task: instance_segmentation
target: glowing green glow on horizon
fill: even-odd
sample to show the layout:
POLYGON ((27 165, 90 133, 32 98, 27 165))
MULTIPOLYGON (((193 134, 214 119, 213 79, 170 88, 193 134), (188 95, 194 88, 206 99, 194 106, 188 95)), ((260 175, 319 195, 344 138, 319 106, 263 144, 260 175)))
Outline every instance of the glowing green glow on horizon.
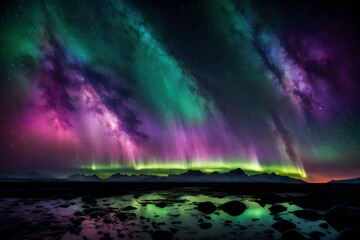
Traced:
POLYGON ((213 160, 188 162, 174 161, 162 162, 158 161, 148 162, 138 162, 131 165, 117 163, 109 164, 96 164, 98 163, 84 164, 80 165, 79 168, 89 170, 102 172, 101 176, 109 176, 111 172, 113 173, 117 172, 122 173, 143 174, 142 173, 160 176, 166 176, 170 174, 177 174, 185 172, 188 170, 199 170, 205 173, 210 173, 216 171, 222 173, 230 171, 234 169, 240 168, 249 174, 258 173, 269 173, 273 172, 277 174, 307 179, 307 174, 301 167, 291 164, 272 164, 266 165, 253 161, 236 161, 232 160, 226 161, 222 161, 213 159, 213 160))

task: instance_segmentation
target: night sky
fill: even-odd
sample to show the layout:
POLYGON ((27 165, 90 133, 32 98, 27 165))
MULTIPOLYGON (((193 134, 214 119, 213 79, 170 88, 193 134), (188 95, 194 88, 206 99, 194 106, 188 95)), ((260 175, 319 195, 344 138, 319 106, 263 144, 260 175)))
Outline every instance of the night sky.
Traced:
POLYGON ((113 172, 163 174, 182 172, 188 169, 225 172, 240 167, 249 173, 270 172, 301 178, 313 182, 360 176, 360 23, 355 3, 348 1, 244 1, 217 0, 201 1, 131 1, 114 0, 110 1, 12 1, 2 5, 0 27, 0 172, 36 170, 60 175, 76 172, 93 172, 103 176, 113 172))

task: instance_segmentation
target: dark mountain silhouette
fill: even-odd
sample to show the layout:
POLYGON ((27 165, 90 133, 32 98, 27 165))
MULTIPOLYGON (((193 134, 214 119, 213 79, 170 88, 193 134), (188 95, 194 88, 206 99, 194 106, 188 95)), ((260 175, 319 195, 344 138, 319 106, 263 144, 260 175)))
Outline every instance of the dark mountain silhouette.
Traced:
POLYGON ((73 181, 100 181, 123 182, 263 182, 286 183, 305 183, 305 181, 285 176, 281 176, 274 173, 269 174, 267 173, 252 175, 250 176, 245 173, 242 169, 238 168, 225 173, 220 173, 216 171, 211 173, 205 173, 199 170, 189 170, 183 173, 177 174, 171 174, 166 177, 162 177, 151 175, 142 174, 140 175, 127 175, 119 173, 113 174, 107 179, 101 179, 94 175, 90 176, 86 176, 82 174, 76 174, 69 176, 68 180, 73 181))
POLYGON ((248 176, 242 169, 238 168, 237 169, 229 171, 230 172, 224 173, 228 176, 231 177, 239 177, 248 176))
POLYGON ((48 174, 34 171, 28 171, 24 172, 16 172, 4 173, 0 174, 0 181, 50 181, 57 180, 56 178, 48 174))
POLYGON ((103 180, 96 175, 97 174, 92 175, 88 175, 77 173, 75 174, 69 175, 67 179, 73 181, 100 181, 103 180))
POLYGON ((351 179, 337 180, 332 180, 327 183, 360 183, 360 177, 351 179))
POLYGON ((275 182, 282 183, 305 183, 305 181, 299 179, 291 178, 292 177, 278 175, 273 172, 271 174, 265 173, 252 175, 250 176, 253 180, 255 182, 272 182, 277 183, 275 182))
MULTIPOLYGON (((88 175, 81 173, 70 174, 67 178, 56 178, 50 175, 36 172, 14 173, 4 174, 0 175, 0 181, 55 181, 94 182, 161 182, 254 182, 259 183, 263 182, 276 183, 305 183, 305 181, 285 176, 278 175, 274 173, 264 173, 252 175, 247 175, 242 169, 238 168, 225 173, 220 173, 216 171, 209 173, 205 173, 199 170, 189 170, 183 173, 177 174, 171 174, 165 177, 144 174, 136 175, 129 175, 118 173, 112 175, 106 179, 101 178, 95 174, 91 175, 88 175)), ((340 181, 333 181, 337 183, 359 182, 360 178, 356 179, 352 179, 340 181)))

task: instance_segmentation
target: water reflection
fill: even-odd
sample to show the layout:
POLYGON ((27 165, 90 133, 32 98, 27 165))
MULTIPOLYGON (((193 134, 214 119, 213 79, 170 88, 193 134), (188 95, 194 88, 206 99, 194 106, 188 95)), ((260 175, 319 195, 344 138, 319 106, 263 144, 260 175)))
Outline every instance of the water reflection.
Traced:
POLYGON ((330 227, 326 230, 318 226, 323 220, 311 222, 298 218, 290 212, 302 209, 294 204, 284 203, 280 204, 288 209, 286 211, 272 216, 269 210, 270 205, 261 206, 256 199, 249 196, 218 196, 210 194, 197 194, 191 191, 181 190, 183 191, 165 191, 152 193, 130 194, 116 197, 96 198, 96 204, 89 205, 78 198, 67 200, 57 198, 45 199, 4 199, 0 202, 1 210, 0 215, 4 229, 15 229, 14 235, 25 236, 24 238, 40 237, 45 239, 55 237, 59 239, 102 239, 133 238, 150 239, 151 232, 161 229, 172 232, 175 239, 212 239, 216 238, 233 239, 243 238, 248 239, 279 239, 282 234, 270 226, 280 219, 286 219, 296 224, 296 230, 308 238, 311 231, 319 231, 326 235, 321 239, 333 239, 339 234, 330 227), (232 216, 223 211, 218 209, 213 213, 208 215, 198 211, 197 207, 200 202, 210 201, 218 206, 232 200, 238 200, 246 205, 247 209, 240 216, 232 216), (204 229, 200 228, 200 223, 210 223, 211 227, 204 229), (56 228, 58 235, 53 234, 56 228))

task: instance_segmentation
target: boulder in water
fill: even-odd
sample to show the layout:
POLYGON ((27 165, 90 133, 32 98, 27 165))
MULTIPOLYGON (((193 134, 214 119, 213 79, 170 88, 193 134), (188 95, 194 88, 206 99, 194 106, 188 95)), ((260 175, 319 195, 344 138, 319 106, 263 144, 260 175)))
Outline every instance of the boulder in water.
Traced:
POLYGON ((235 200, 226 203, 219 206, 219 208, 228 214, 232 216, 237 216, 243 213, 246 209, 246 205, 243 203, 235 200))
POLYGON ((206 214, 210 214, 214 212, 215 212, 216 208, 216 206, 211 202, 208 201, 206 202, 199 203, 198 208, 197 206, 198 211, 199 211, 206 214))

